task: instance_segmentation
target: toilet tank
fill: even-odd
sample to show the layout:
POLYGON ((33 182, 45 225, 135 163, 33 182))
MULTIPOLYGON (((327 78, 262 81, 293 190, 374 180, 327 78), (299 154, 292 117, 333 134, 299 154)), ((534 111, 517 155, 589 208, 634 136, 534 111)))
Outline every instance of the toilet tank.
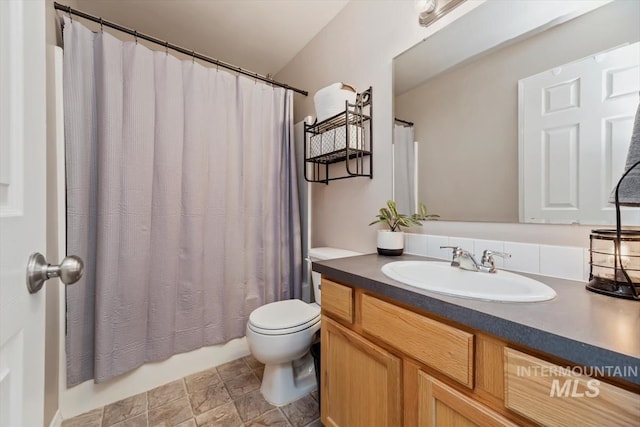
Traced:
MULTIPOLYGON (((338 248, 323 247, 309 249, 309 257, 311 261, 317 261, 341 258, 362 255, 362 253, 352 251, 338 248)), ((321 305, 321 298, 320 283, 321 277, 320 273, 314 272, 312 270, 312 281, 314 297, 317 304, 321 305)))

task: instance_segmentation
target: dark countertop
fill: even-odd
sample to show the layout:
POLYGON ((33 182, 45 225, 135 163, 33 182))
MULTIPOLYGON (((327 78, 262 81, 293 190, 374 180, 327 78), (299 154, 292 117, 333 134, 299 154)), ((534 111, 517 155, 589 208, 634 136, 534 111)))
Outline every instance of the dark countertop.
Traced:
POLYGON ((640 378, 637 374, 640 370, 640 303, 601 295, 584 290, 585 283, 550 277, 519 273, 545 283, 556 291, 557 297, 547 302, 523 303, 490 302, 443 295, 408 286, 385 276, 381 271, 381 267, 389 262, 413 260, 443 261, 411 255, 388 257, 371 254, 332 260, 313 262, 313 270, 339 281, 379 294, 502 338, 584 366, 602 369, 610 375, 640 385, 640 378))

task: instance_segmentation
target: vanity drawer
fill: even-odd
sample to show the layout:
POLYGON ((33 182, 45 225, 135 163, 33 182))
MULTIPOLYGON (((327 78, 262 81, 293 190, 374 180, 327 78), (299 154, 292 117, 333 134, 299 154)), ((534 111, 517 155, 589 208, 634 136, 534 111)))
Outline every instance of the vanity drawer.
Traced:
POLYGON ((352 324, 354 320, 354 292, 352 288, 347 286, 342 285, 326 279, 322 278, 321 285, 321 309, 340 319, 352 324))
MULTIPOLYGON (((401 350, 406 354, 452 378, 467 387, 473 388, 473 353, 474 335, 383 301, 365 294, 362 298, 361 307, 361 315, 362 329, 401 350)), ((322 301, 324 307, 324 292, 322 301)))
POLYGON ((640 418, 640 395, 628 391, 579 373, 571 373, 569 369, 542 360, 509 348, 505 348, 505 407, 514 411, 544 426, 574 425, 587 426, 626 426, 637 425, 640 418))

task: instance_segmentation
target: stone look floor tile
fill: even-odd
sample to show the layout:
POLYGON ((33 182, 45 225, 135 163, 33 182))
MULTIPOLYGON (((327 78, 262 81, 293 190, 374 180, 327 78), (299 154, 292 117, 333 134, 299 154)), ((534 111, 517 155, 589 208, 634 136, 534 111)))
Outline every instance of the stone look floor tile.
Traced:
POLYGON ((101 407, 69 419, 62 421, 62 427, 100 427, 102 423, 103 408, 101 407))
POLYGON ((306 426, 307 427, 322 427, 322 425, 320 419, 318 419, 314 421, 306 426))
POLYGON ((232 402, 220 406, 196 417, 196 420, 198 427, 233 427, 242 426, 243 424, 234 404, 232 402))
POLYGON ((220 376, 215 368, 211 368, 211 369, 199 372, 185 377, 185 382, 188 393, 191 393, 197 390, 201 389, 206 388, 221 381, 220 376))
POLYGON ((254 371, 255 375, 256 375, 260 382, 262 382, 264 374, 264 366, 260 366, 262 367, 255 368, 254 371))
POLYGON ((149 411, 149 427, 156 426, 169 427, 173 427, 193 417, 192 410, 188 399, 185 395, 184 397, 170 402, 149 411))
POLYGON ((148 415, 146 412, 142 414, 125 420, 113 425, 112 427, 148 427, 148 415))
POLYGON ((242 374, 249 373, 251 372, 251 369, 247 363, 242 359, 238 359, 236 360, 217 367, 218 372, 223 381, 227 382, 226 381, 234 378, 242 374))
POLYGON ((231 398, 223 382, 218 382, 206 388, 199 389, 189 394, 189 398, 193 412, 196 416, 215 408, 225 403, 231 402, 231 398))
POLYGON ((146 392, 63 421, 62 427, 201 427, 205 426, 220 427, 242 426, 249 427, 271 426, 276 427, 320 427, 318 401, 318 392, 314 391, 295 402, 280 408, 270 405, 262 396, 259 389, 265 367, 250 355, 219 367, 203 371, 155 388, 146 392))
POLYGON ((239 397, 247 393, 260 388, 260 382, 254 373, 250 369, 248 372, 242 373, 232 378, 224 380, 224 383, 232 399, 239 397))
POLYGON ((302 427, 319 418, 320 414, 319 413, 318 402, 310 396, 306 395, 300 399, 281 408, 283 412, 293 427, 302 427))
POLYGON ((147 392, 148 405, 149 409, 157 407, 167 403, 173 400, 176 400, 182 397, 186 396, 184 381, 180 379, 153 389, 147 392))
POLYGON ((269 411, 257 418, 249 422, 245 423, 245 427, 291 427, 285 416, 278 409, 274 409, 269 411))
POLYGON ((247 364, 250 368, 256 370, 254 369, 259 368, 265 366, 251 355, 248 356, 244 357, 243 359, 247 364))
POLYGON ((147 402, 146 393, 142 393, 119 401, 106 406, 105 405, 102 424, 105 427, 111 426, 126 419, 132 418, 147 411, 147 402))
POLYGON ((254 419, 275 408, 275 407, 266 401, 259 390, 255 390, 246 394, 234 401, 237 410, 241 418, 245 422, 254 419))

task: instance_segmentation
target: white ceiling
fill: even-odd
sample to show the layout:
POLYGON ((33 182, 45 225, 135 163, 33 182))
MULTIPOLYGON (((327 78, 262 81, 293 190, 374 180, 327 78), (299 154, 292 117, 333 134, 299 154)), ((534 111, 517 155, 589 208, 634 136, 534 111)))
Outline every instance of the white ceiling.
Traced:
MULTIPOLYGON (((88 13, 197 52, 264 75, 277 73, 325 26, 339 13, 349 0, 134 0, 70 0, 67 5, 88 13)), ((64 5, 66 0, 57 0, 64 5)))

